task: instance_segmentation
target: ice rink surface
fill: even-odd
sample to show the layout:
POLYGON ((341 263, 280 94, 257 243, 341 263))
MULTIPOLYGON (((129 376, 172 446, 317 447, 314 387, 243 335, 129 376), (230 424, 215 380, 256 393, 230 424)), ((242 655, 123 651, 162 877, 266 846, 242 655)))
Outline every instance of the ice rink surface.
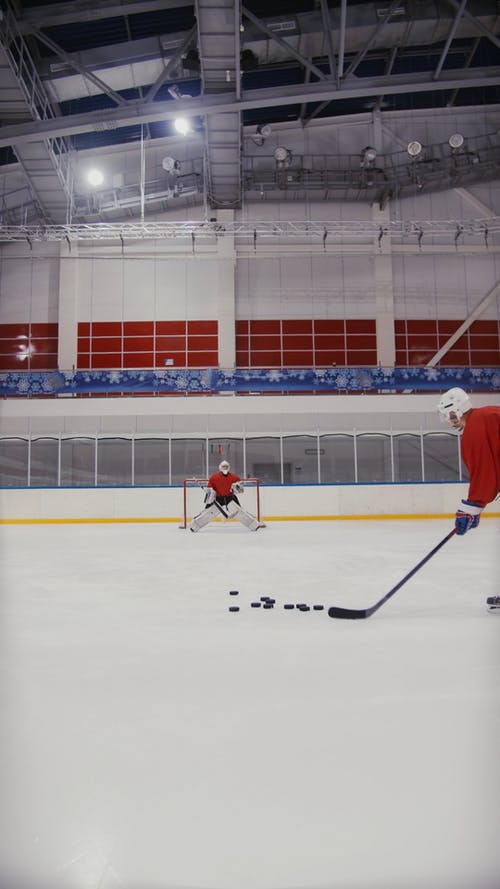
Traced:
POLYGON ((334 621, 323 611, 284 611, 284 602, 365 607, 376 602, 450 531, 451 520, 275 522, 255 534, 235 525, 212 526, 195 535, 172 524, 36 525, 0 527, 1 618, 0 883, 2 889, 338 889, 500 889, 500 616, 486 613, 485 597, 500 593, 500 525, 484 518, 477 530, 451 540, 371 618, 365 621, 334 621), (277 599, 274 610, 252 609, 249 603, 267 594, 277 599))

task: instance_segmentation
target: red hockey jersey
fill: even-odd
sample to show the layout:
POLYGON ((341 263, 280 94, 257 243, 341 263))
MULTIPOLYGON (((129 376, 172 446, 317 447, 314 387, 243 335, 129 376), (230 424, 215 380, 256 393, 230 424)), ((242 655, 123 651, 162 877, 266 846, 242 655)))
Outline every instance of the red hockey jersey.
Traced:
POLYGON ((486 406, 473 409, 466 422, 461 441, 461 453, 463 461, 467 468, 470 482, 467 499, 483 506, 495 499, 500 490, 500 406, 486 406))
POLYGON ((233 483, 240 481, 240 477, 230 471, 226 476, 220 471, 218 471, 211 475, 208 481, 208 487, 213 488, 216 492, 216 496, 231 496, 231 487, 233 483))

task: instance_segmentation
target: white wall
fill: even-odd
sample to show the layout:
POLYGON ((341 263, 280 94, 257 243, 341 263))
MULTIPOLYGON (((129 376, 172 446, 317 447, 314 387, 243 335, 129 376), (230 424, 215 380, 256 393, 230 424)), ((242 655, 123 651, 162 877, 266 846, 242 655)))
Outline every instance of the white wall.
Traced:
MULTIPOLYGON (((382 431, 433 431, 445 430, 436 413, 437 393, 415 395, 329 395, 313 396, 301 395, 279 396, 224 396, 102 398, 10 399, 0 400, 0 434, 71 433, 99 434, 104 433, 213 434, 230 433, 235 435, 296 432, 382 431)), ((500 403, 500 393, 476 393, 473 398, 475 406, 500 403)))

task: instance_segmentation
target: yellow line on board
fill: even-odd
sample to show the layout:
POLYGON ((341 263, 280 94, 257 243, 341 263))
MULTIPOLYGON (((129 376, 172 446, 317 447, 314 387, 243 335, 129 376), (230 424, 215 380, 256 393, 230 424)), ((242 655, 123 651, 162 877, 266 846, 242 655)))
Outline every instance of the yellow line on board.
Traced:
MULTIPOLYGON (((281 521, 326 521, 409 520, 454 519, 455 513, 445 514, 373 514, 351 515, 269 516, 262 517, 264 522, 281 521)), ((150 517, 144 518, 112 518, 38 518, 0 519, 0 525, 7 524, 76 524, 131 523, 183 523, 181 518, 150 517)), ((500 513, 486 513, 481 519, 500 518, 500 513)))

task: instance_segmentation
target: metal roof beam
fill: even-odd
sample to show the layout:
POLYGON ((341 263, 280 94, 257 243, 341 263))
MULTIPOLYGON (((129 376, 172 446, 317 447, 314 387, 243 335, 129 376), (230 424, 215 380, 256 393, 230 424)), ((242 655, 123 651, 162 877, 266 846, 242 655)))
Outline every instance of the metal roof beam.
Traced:
POLYGON ((406 74, 384 77, 356 79, 351 86, 344 85, 339 91, 330 81, 312 84, 306 89, 293 85, 270 89, 243 91, 241 100, 237 100, 226 94, 212 94, 174 103, 170 101, 144 104, 142 100, 134 100, 121 107, 27 123, 13 125, 0 128, 0 147, 79 133, 97 131, 107 128, 112 129, 161 120, 171 120, 183 113, 191 117, 227 112, 241 112, 269 107, 300 104, 306 102, 337 101, 374 96, 384 93, 388 95, 459 89, 500 85, 500 67, 468 70, 447 70, 437 83, 429 73, 406 74))
POLYGON ((378 35, 383 29, 394 13, 397 7, 400 6, 400 0, 392 0, 392 1, 387 11, 381 21, 377 25, 374 31, 365 46, 356 56, 349 66, 345 74, 345 79, 346 79, 353 75, 356 70, 365 57, 370 48, 373 46, 378 35))
POLYGON ((328 80, 327 76, 318 68, 305 57, 291 46, 291 44, 282 39, 278 34, 269 28, 263 21, 258 18, 244 6, 242 6, 242 14, 247 18, 261 31, 270 39, 276 42, 301 64, 317 76, 321 80, 328 80))
POLYGON ((88 2, 83 6, 80 0, 73 0, 73 2, 66 2, 62 5, 48 4, 44 6, 33 8, 25 8, 18 23, 20 32, 24 34, 32 33, 35 29, 61 26, 67 24, 121 17, 189 6, 193 6, 193 0, 129 0, 125 3, 114 0, 98 0, 94 3, 88 2))
MULTIPOLYGON (((500 39, 495 36, 478 18, 473 15, 466 9, 463 12, 463 17, 469 20, 481 33, 485 37, 493 43, 498 48, 500 48, 500 39)), ((445 1, 457 11, 460 7, 459 0, 447 0, 445 1)))
POLYGON ((122 105, 126 104, 126 100, 92 72, 79 63, 76 57, 68 54, 57 44, 38 29, 34 29, 33 33, 36 38, 50 49, 71 68, 72 68, 92 83, 118 105, 122 105))
POLYGON ((460 21, 463 15, 467 0, 461 0, 460 5, 457 11, 449 33, 444 46, 433 76, 433 80, 438 80, 451 45, 456 33, 460 21))

